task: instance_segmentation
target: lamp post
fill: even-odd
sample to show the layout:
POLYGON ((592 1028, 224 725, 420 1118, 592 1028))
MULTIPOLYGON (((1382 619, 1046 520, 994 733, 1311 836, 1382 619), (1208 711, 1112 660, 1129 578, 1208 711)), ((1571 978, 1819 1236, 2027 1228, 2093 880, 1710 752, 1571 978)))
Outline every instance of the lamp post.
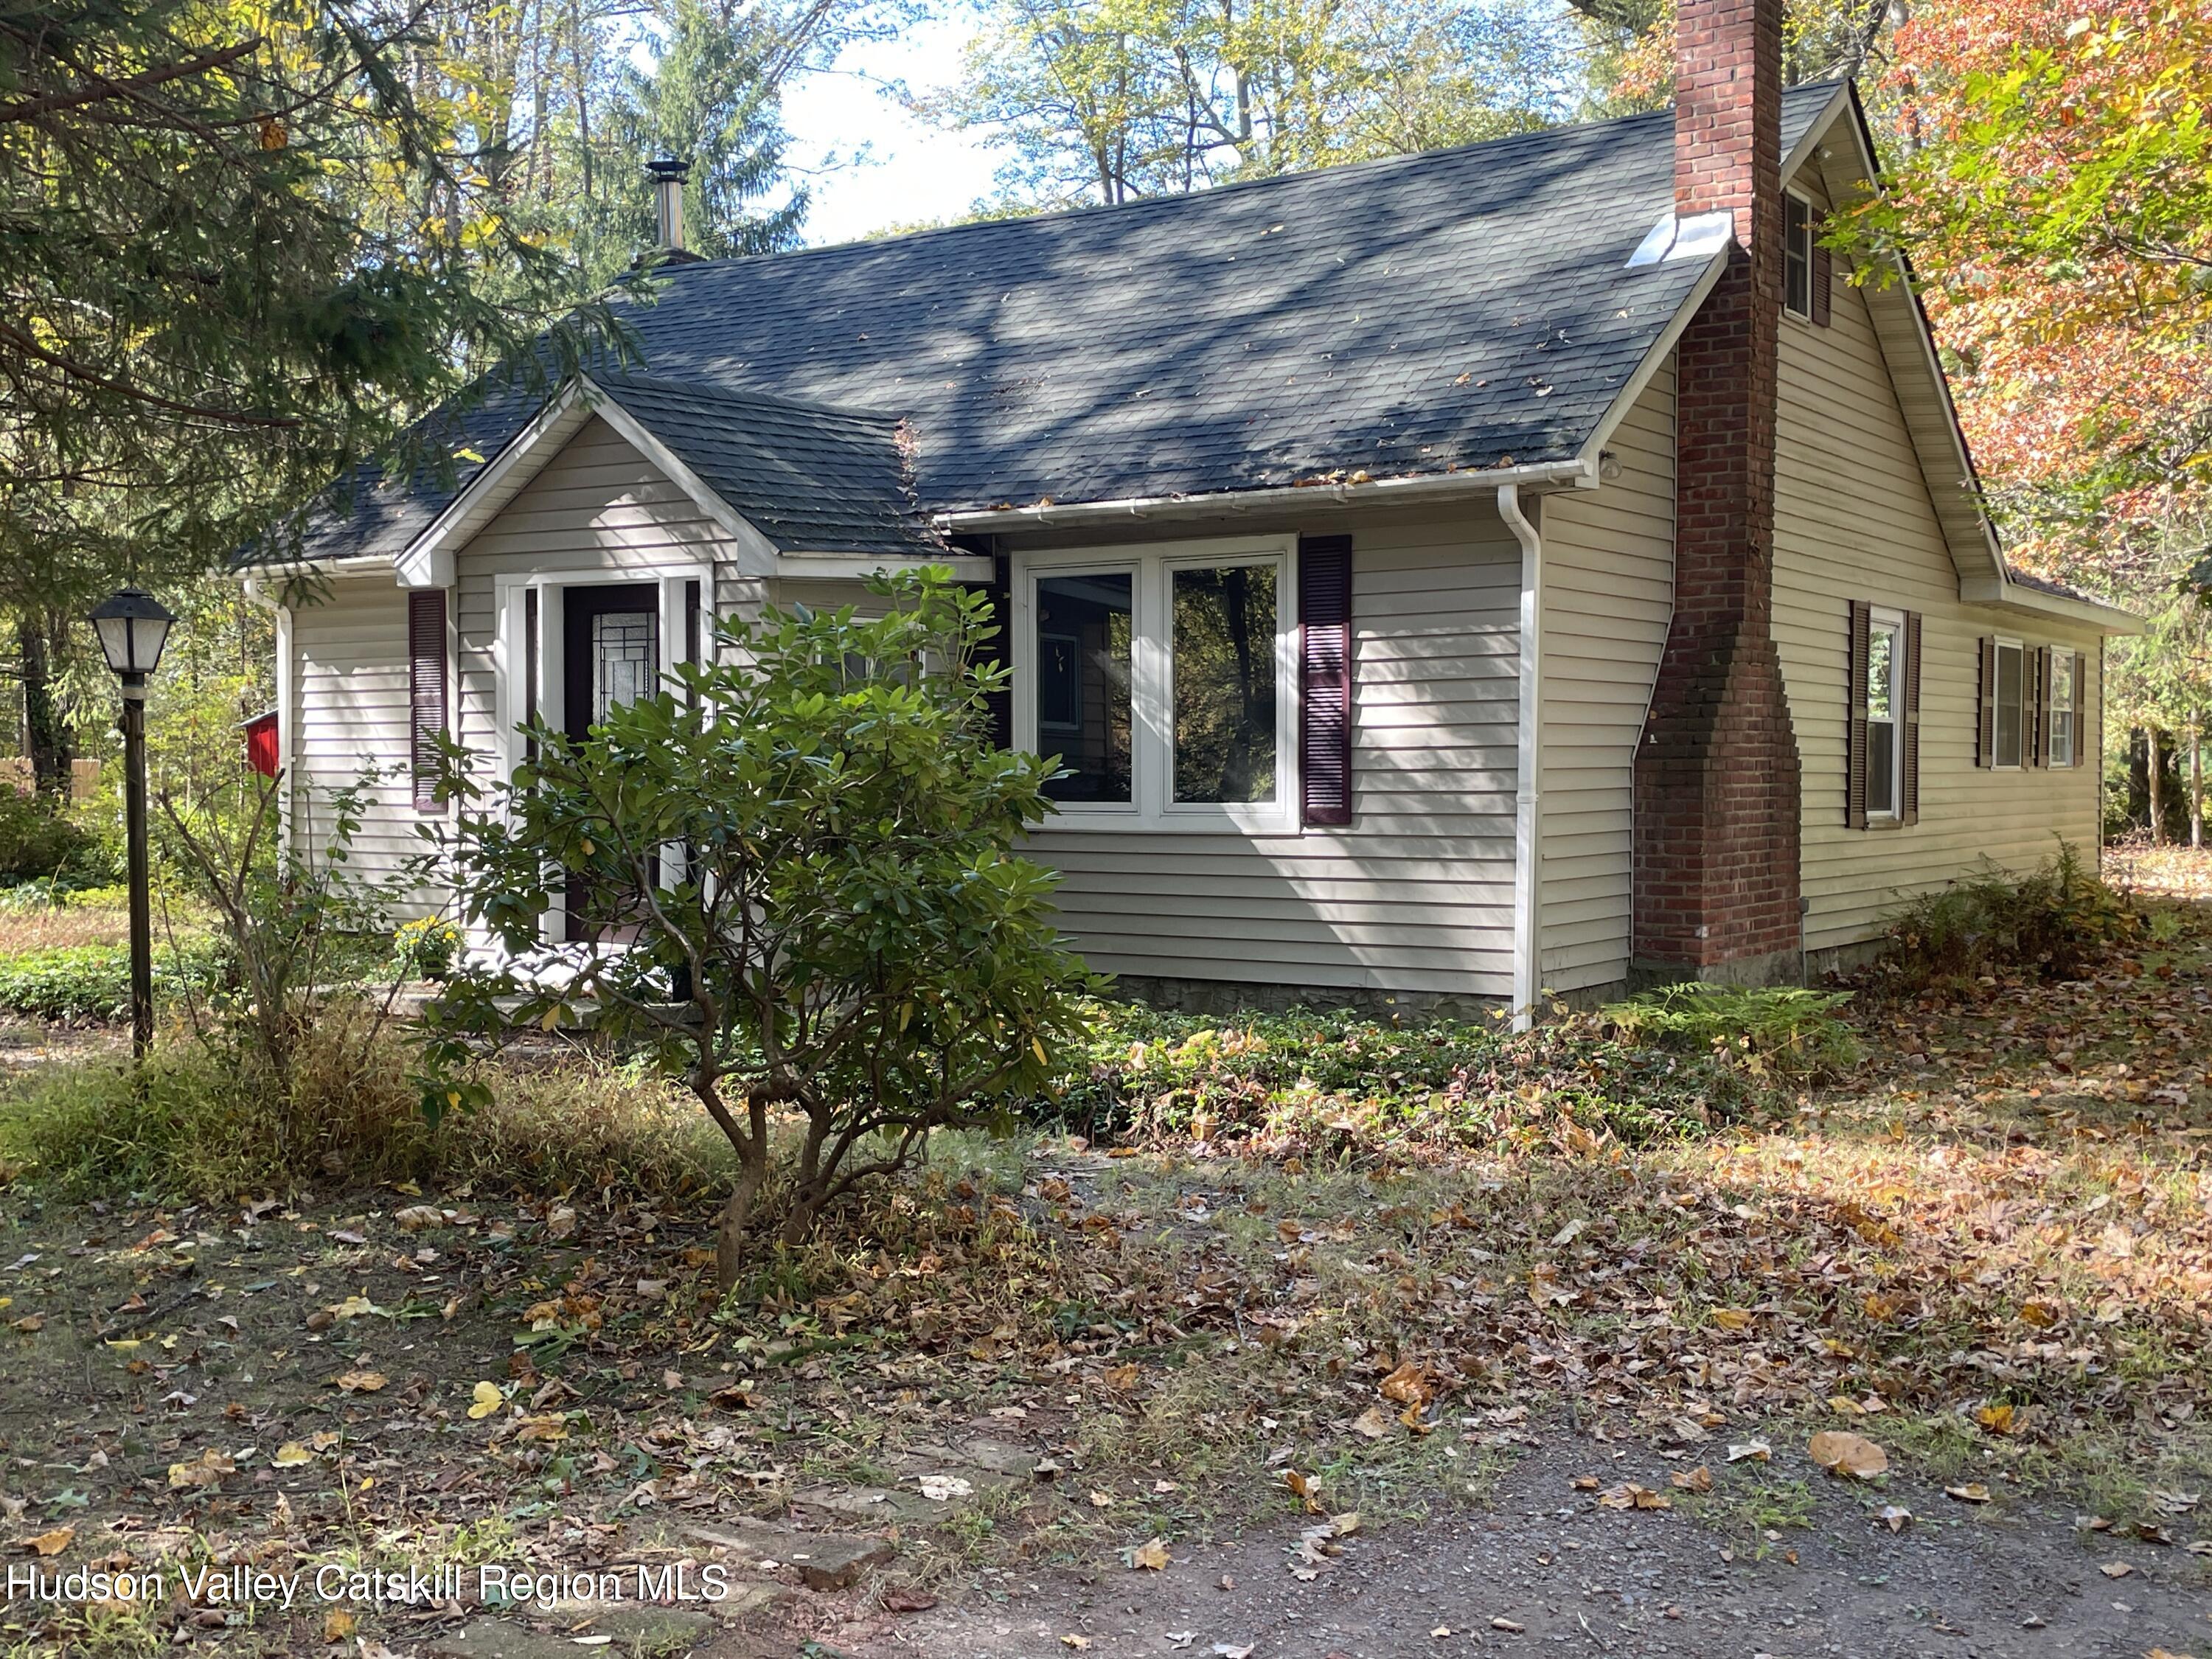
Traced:
POLYGON ((143 1060, 150 1048, 153 1032, 152 952, 148 843, 144 702, 148 679, 157 666, 174 615, 136 586, 124 588, 89 613, 106 660, 121 682, 131 944, 131 983, 134 1056, 143 1060))

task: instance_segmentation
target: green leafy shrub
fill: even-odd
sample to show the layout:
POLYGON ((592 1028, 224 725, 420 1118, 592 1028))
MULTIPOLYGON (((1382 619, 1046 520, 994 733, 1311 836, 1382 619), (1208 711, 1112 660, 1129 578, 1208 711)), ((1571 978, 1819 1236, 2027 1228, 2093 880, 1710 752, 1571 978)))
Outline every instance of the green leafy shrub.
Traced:
MULTIPOLYGON (((126 945, 64 945, 0 957, 0 1007, 21 1015, 56 1021, 110 1021, 125 1019, 130 1016, 129 951, 126 945)), ((219 979, 219 963, 212 948, 198 945, 179 953, 157 950, 154 963, 156 999, 187 992, 206 993, 219 979)))
POLYGON ((2016 876, 1990 863, 1975 877, 1907 902, 1892 915, 1872 977, 1882 988, 1902 992, 1964 987, 1987 975, 2012 974, 2052 979, 2078 978, 2142 927, 2140 915, 2094 874, 2071 845, 2062 842, 2057 853, 2031 873, 2016 876))
POLYGON ((61 872, 90 873, 80 868, 94 849, 94 839, 58 810, 46 797, 26 793, 0 782, 0 877, 19 880, 54 876, 61 872))
POLYGON ((614 708, 580 740, 540 721, 531 729, 537 757, 509 780, 487 783, 465 751, 448 747, 443 783, 458 805, 447 861, 467 921, 487 928, 519 963, 539 950, 538 922, 562 889, 576 896, 568 916, 591 939, 529 972, 456 973, 429 1013, 441 1035, 422 1089, 426 1111, 472 1105, 477 1044, 524 1023, 574 1024, 578 1002, 593 1005, 595 1031, 687 1086, 733 1149, 739 1171, 720 1227, 717 1268, 726 1287, 737 1280, 756 1204, 792 1244, 857 1183, 918 1162, 935 1130, 988 1125, 1050 1075, 1051 1049, 1079 1036, 1073 1000, 1094 981, 1062 944, 1050 899, 1056 877, 1016 849, 1049 811, 1048 762, 991 742, 988 700, 1006 687, 1003 668, 977 666, 978 649, 994 633, 986 601, 937 567, 872 582, 888 613, 775 611, 729 632, 719 661, 679 667, 672 688, 614 708), (771 1141, 772 1117, 804 1121, 795 1147, 771 1141))
POLYGON ((1688 981, 1650 989, 1603 1009, 1601 1017, 1631 1043, 1681 1053, 1704 1054, 1790 1079, 1805 1079, 1846 1069, 1857 1062, 1862 1052, 1856 1034, 1837 1012, 1852 999, 1850 992, 1822 992, 1799 987, 1735 988, 1688 981))

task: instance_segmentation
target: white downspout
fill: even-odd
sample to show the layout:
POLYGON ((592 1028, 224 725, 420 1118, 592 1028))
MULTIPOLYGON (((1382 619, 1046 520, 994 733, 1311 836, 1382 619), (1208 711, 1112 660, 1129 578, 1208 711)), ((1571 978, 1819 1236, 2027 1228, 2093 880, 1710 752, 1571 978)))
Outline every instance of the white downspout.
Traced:
POLYGON ((1516 483, 1499 486, 1496 499, 1500 517, 1516 537, 1522 550, 1519 624, 1517 757, 1516 801, 1512 1024, 1516 1031, 1531 1028, 1540 996, 1540 906, 1541 628, 1542 599, 1540 542, 1538 530, 1522 508, 1516 483))

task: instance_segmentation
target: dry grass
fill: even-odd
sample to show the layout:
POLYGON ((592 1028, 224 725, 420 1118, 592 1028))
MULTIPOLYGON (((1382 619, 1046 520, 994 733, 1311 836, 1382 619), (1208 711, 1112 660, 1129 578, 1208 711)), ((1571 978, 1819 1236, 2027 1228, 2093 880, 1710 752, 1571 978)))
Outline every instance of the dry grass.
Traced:
POLYGON ((693 1102, 655 1079, 584 1056, 495 1073, 491 1103, 433 1126, 424 1116, 413 1054, 400 1030, 378 1018, 374 1005, 336 999, 325 1006, 301 1054, 289 1092, 278 1088, 248 1057, 173 1032, 135 1078, 118 1060, 53 1068, 31 1077, 0 1108, 0 1141, 14 1162, 39 1170, 75 1194, 110 1197, 126 1193, 208 1201, 364 1182, 435 1182, 550 1193, 607 1188, 675 1199, 710 1191, 725 1179, 726 1146, 693 1102))
POLYGON ((2107 844, 2102 856, 2102 870, 2106 881, 2120 890, 2146 896, 2186 899, 2212 899, 2212 848, 2196 848, 2183 845, 2152 846, 2145 837, 2107 844))
POLYGON ((0 949, 10 956, 56 948, 89 945, 119 947, 129 943, 127 912, 101 908, 41 908, 0 911, 0 949))

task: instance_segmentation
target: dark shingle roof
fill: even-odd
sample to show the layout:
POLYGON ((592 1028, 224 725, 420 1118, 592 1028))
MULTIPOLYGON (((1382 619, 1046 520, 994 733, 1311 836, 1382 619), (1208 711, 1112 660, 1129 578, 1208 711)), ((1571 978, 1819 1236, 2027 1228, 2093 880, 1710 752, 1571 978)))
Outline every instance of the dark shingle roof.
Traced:
MULTIPOLYGON (((1672 120, 1664 112, 1106 209, 991 222, 790 254, 683 264, 668 270, 658 302, 631 312, 649 385, 690 387, 690 441, 728 453, 734 476, 756 477, 789 429, 717 433, 703 398, 746 394, 862 411, 909 427, 919 507, 929 511, 1265 488, 1336 471, 1392 476, 1565 459, 1577 452, 1696 283, 1698 260, 1625 269, 1629 255, 1672 202, 1672 120)), ((473 462, 450 482, 383 487, 352 520, 320 526, 306 550, 316 556, 400 550, 469 480, 473 462)), ((462 416, 471 450, 488 458, 530 421, 532 401, 508 394, 462 416)), ((1784 97, 1785 153, 1837 95, 1828 83, 1793 88, 1784 97)))
POLYGON ((917 504, 907 436, 899 419, 636 375, 594 374, 592 382, 657 438, 720 498, 782 551, 931 553, 945 550, 917 504))

